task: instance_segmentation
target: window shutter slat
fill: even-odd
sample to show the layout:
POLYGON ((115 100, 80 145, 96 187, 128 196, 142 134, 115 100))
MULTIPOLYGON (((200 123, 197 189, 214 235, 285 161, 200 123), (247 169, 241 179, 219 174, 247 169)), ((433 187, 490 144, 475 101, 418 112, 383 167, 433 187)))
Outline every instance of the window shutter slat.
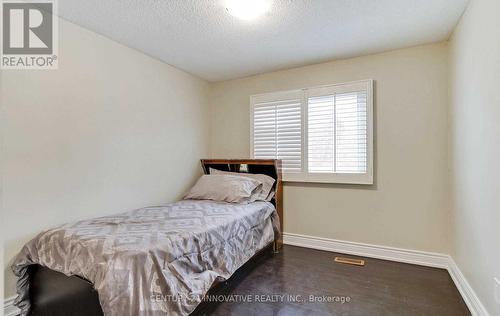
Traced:
POLYGON ((336 159, 336 171, 339 173, 366 173, 367 169, 367 154, 366 150, 367 138, 367 126, 366 97, 366 91, 360 91, 362 92, 342 93, 336 95, 336 139, 337 147, 335 161, 336 159))
POLYGON ((284 173, 300 173, 302 170, 302 130, 301 104, 300 100, 283 100, 283 101, 260 103, 254 104, 253 109, 253 157, 258 159, 261 158, 282 159, 283 163, 282 167, 284 173))
POLYGON ((334 112, 334 95, 328 95, 326 96, 312 97, 308 98, 308 171, 311 173, 333 173, 334 171, 334 112))
POLYGON ((308 172, 313 173, 366 173, 367 167, 367 131, 366 92, 335 93, 329 95, 308 97, 308 172))

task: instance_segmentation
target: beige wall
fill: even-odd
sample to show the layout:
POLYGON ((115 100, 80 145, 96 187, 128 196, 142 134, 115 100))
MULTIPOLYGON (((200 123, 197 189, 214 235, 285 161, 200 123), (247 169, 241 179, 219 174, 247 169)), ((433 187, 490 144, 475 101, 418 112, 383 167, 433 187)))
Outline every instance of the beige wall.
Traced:
POLYGON ((326 63, 281 71, 212 84, 210 102, 212 109, 212 138, 211 147, 212 157, 249 157, 249 96, 253 94, 327 84, 338 83, 370 78, 375 80, 375 186, 362 186, 303 184, 286 183, 284 188, 285 228, 286 232, 421 250, 450 253, 450 220, 448 192, 447 149, 448 63, 447 44, 442 43, 394 51, 386 53, 326 63))
POLYGON ((500 305, 493 300, 493 277, 500 278, 500 92, 500 19, 498 15, 500 11, 500 0, 473 0, 454 33, 450 46, 451 96, 450 118, 451 128, 450 152, 452 171, 452 202, 454 213, 454 252, 453 257, 491 315, 500 315, 500 305))
MULTIPOLYGON (((24 242, 41 230, 67 221, 98 216, 174 200, 193 182, 196 175, 201 172, 198 159, 208 155, 209 131, 207 95, 208 86, 206 82, 133 50, 69 23, 60 21, 60 56, 59 71, 3 71, 1 76, 3 197, 2 232, 5 244, 4 263, 9 264, 24 242)), ((6 268, 6 297, 13 295, 13 274, 6 268)))

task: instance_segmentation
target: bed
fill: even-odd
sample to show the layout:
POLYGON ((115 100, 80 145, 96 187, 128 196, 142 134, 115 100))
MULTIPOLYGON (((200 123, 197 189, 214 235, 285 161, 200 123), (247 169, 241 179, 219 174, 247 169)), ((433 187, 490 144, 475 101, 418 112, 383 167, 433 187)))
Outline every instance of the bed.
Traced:
POLYGON ((237 204, 205 200, 185 200, 165 205, 148 207, 124 213, 64 225, 41 233, 25 246, 14 262, 13 269, 18 278, 18 297, 15 302, 22 310, 22 315, 107 315, 186 315, 205 314, 213 304, 204 301, 204 296, 229 290, 232 281, 239 278, 263 256, 280 249, 283 223, 281 164, 280 160, 201 160, 203 170, 206 175, 214 170, 267 175, 274 179, 274 197, 269 201, 258 201, 246 204, 237 204))

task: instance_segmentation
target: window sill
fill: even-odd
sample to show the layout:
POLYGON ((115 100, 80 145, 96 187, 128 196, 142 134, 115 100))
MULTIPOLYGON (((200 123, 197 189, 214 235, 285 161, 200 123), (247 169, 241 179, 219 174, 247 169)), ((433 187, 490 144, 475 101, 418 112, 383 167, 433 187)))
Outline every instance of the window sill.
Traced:
POLYGON ((365 185, 373 185, 373 175, 369 174, 334 174, 336 175, 328 174, 309 174, 305 175, 301 174, 284 174, 282 181, 286 183, 312 183, 335 184, 342 184, 365 185))

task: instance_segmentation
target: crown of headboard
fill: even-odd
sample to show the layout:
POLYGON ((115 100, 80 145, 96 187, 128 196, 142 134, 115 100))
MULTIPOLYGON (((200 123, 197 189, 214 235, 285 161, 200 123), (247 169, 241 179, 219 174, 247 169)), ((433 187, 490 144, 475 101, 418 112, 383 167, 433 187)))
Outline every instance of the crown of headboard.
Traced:
MULTIPOLYGON (((275 205, 278 214, 280 219, 280 223, 281 237, 283 232, 283 196, 282 173, 282 161, 278 159, 201 159, 201 164, 205 174, 209 174, 211 168, 223 171, 226 171, 242 173, 263 174, 267 175, 275 179, 274 190, 275 188, 275 196, 271 202, 275 205)), ((280 248, 282 244, 282 236, 277 242, 276 248, 280 248)))

